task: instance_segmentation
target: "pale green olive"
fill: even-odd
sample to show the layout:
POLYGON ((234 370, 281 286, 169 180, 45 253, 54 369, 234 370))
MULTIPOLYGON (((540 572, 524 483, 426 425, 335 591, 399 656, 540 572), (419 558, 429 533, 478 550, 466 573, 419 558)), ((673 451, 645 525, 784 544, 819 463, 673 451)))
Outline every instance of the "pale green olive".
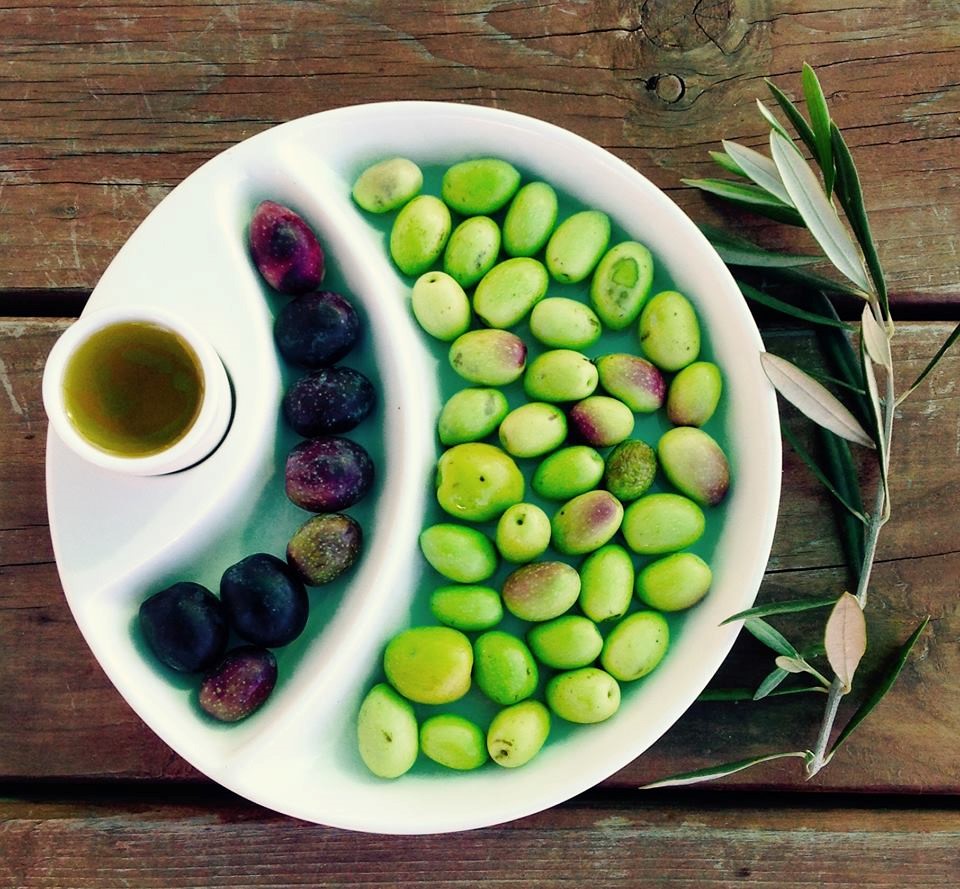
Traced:
POLYGON ((493 329, 480 329, 465 332, 454 341, 449 352, 449 362, 454 371, 469 382, 482 386, 504 386, 514 381, 522 375, 526 366, 527 347, 521 339, 510 331, 493 329))
POLYGON ((364 210, 374 213, 384 213, 400 208, 418 194, 423 184, 423 174, 419 167, 409 159, 396 157, 378 162, 366 168, 357 179, 352 190, 352 198, 364 210))
POLYGON ((549 281, 547 271, 537 259, 523 257, 515 257, 503 261, 490 268, 477 283, 473 297, 473 309, 478 318, 489 327, 504 329, 519 324, 546 293, 549 281))
POLYGON ((643 245, 634 241, 625 241, 614 246, 607 251, 598 264, 591 281, 590 296, 591 302, 601 320, 610 330, 624 330, 637 319, 643 304, 649 294, 653 280, 653 259, 649 250, 643 245))
POLYGON ((497 547, 504 559, 514 563, 522 563, 529 562, 538 557, 546 550, 550 543, 551 527, 549 518, 541 508, 531 503, 520 503, 509 507, 498 520, 495 539, 497 547))
POLYGON ((535 657, 544 665, 554 669, 567 670, 590 665, 599 655, 603 646, 603 639, 594 622, 586 617, 578 615, 564 615, 553 620, 535 625, 528 633, 528 643, 535 657))
POLYGON ((692 546, 702 535, 705 529, 705 519, 703 511, 695 502, 681 495, 672 493, 654 493, 640 498, 626 508, 621 530, 628 545, 634 552, 646 555, 658 555, 676 551, 692 546))
POLYGON ((621 617, 628 609, 633 596, 635 579, 635 571, 630 554, 620 545, 611 543, 601 547, 587 556, 580 567, 581 583, 579 606, 586 616, 597 623, 621 617))
POLYGON ((480 727, 464 717, 453 714, 437 714, 426 719, 420 729, 420 749, 430 759, 448 768, 464 771, 479 768, 488 760, 484 733, 480 727))
POLYGON ((525 458, 538 457, 557 448, 567 437, 567 419, 563 411, 555 405, 544 402, 529 402, 511 410, 499 426, 499 439, 504 449, 514 457, 525 458))
POLYGON ((593 489, 600 483, 605 469, 604 459, 595 449, 586 445, 571 445, 546 456, 537 467, 532 479, 532 486, 537 494, 548 499, 564 501, 593 489))
POLYGON ((363 762, 372 773, 383 778, 396 778, 408 771, 414 765, 418 752, 418 731, 416 718, 412 705, 384 682, 374 686, 366 695, 361 705, 357 720, 358 749, 363 762))
POLYGON ((560 283, 576 283, 584 280, 591 274, 607 248, 611 234, 611 224, 609 216, 598 210, 586 210, 575 213, 563 221, 555 230, 547 243, 545 254, 546 265, 552 277, 560 283))
POLYGON ((594 551, 609 541, 620 527, 624 511, 621 503, 607 490, 593 490, 577 496, 566 502, 554 515, 551 522, 553 546, 560 552, 567 555, 579 555, 594 551))
POLYGON ((612 675, 601 669, 590 666, 556 674, 546 686, 546 700, 553 713, 567 721, 582 724, 598 723, 611 717, 619 708, 621 697, 619 685, 612 675))
POLYGON ((697 361, 680 370, 671 382, 668 390, 666 406, 668 417, 673 424, 701 427, 712 417, 718 405, 722 390, 722 378, 719 368, 713 362, 697 361))
POLYGON ((437 620, 446 625, 462 631, 480 631, 489 629, 497 625, 503 617, 503 608, 500 595, 495 589, 486 586, 469 584, 455 584, 439 587, 433 591, 430 597, 430 611, 437 620))
POLYGON ((690 607, 700 601, 708 591, 712 581, 711 569, 704 560, 695 554, 681 551, 661 558, 645 567, 637 576, 636 591, 639 598, 648 605, 661 611, 679 611, 690 607))
POLYGON ((618 681, 632 681, 647 675, 661 662, 667 651, 670 637, 669 626, 663 615, 656 611, 646 610, 628 615, 611 630, 604 642, 601 657, 602 667, 618 681))
POLYGON ((512 634, 492 629, 478 637, 474 643, 474 682, 479 689, 494 702, 503 705, 511 705, 529 697, 536 689, 539 679, 539 673, 533 656, 524 642, 512 634))
POLYGON ((727 494, 730 482, 730 471, 727 459, 720 445, 708 434, 699 428, 685 426, 668 430, 659 440, 657 450, 660 465, 669 481, 681 492, 703 506, 714 506, 721 502, 727 494))
POLYGON ((448 206, 465 216, 493 214, 507 204, 519 188, 521 177, 519 171, 506 161, 494 158, 478 158, 457 163, 445 170, 441 185, 441 195, 448 206))
POLYGON ((497 553, 491 540, 476 528, 450 523, 437 523, 423 530, 418 538, 423 555, 433 568, 448 579, 463 583, 475 583, 491 577, 497 568, 497 553))
POLYGON ((470 641, 462 632, 446 626, 420 626, 402 631, 389 641, 384 652, 384 670, 390 684, 408 700, 425 704, 443 704, 455 701, 464 696, 470 688, 473 657, 470 641))
POLYGON ((640 341, 645 355, 651 362, 664 371, 677 371, 696 360, 700 352, 701 338, 699 323, 693 306, 685 296, 676 291, 663 291, 650 298, 641 312, 639 324, 640 341))
POLYGON ((566 612, 577 600, 581 585, 579 574, 570 564, 558 561, 530 562, 517 569, 507 577, 502 589, 502 596, 505 607, 513 615, 523 620, 534 621, 550 620, 566 612))
POLYGON ((487 750, 492 760, 499 765, 508 768, 519 767, 530 761, 542 748, 550 732, 551 717, 546 707, 537 700, 528 699, 499 711, 492 720, 487 732, 487 750))
POLYGON ((441 256, 450 233, 452 222, 449 210, 443 202, 431 195, 419 195, 406 204, 396 216, 390 235, 389 247, 391 256, 400 271, 409 276, 417 276, 427 271, 441 256))
POLYGON ((536 339, 550 348, 581 350, 593 345, 600 337, 602 330, 600 320, 590 307, 577 300, 564 297, 550 297, 541 300, 534 306, 530 316, 530 331, 536 339))
POLYGON ((558 198, 553 188, 545 182, 535 181, 523 186, 515 195, 507 211, 503 225, 503 244, 505 252, 511 256, 533 256, 539 252, 546 243, 556 223, 558 208, 558 198))
POLYGON ((447 242, 443 257, 443 270, 465 288, 473 287, 495 264, 499 253, 501 236, 499 226, 487 216, 475 216, 462 221, 452 232, 447 242))
POLYGON ((471 320, 471 311, 468 297, 458 282, 444 272, 436 271, 428 271, 418 278, 411 291, 411 307, 416 320, 425 331, 439 340, 448 341, 454 340, 469 329, 471 320))
POLYGON ((532 361, 526 369, 523 382, 525 394, 532 400, 551 402, 578 401, 591 395, 596 388, 598 380, 597 369, 587 356, 575 350, 563 349, 556 349, 543 352, 532 361))
POLYGON ((465 388, 453 394, 443 406, 438 419, 438 435, 441 443, 448 446, 476 441, 486 437, 495 431, 509 411, 508 401, 505 396, 498 388, 465 388))
POLYGON ((437 498, 440 505, 450 515, 464 520, 481 522, 497 518, 510 506, 523 500, 525 483, 523 475, 511 457, 498 447, 480 442, 455 445, 442 454, 437 467, 437 498))

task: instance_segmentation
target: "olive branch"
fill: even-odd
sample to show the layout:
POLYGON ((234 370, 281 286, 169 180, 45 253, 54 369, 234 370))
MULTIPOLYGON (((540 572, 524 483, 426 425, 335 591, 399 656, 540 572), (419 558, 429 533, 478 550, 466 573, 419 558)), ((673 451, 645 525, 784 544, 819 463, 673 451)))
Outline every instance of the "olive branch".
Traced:
POLYGON ((760 699, 776 694, 818 693, 827 696, 815 742, 809 748, 762 755, 678 775, 648 784, 646 788, 682 785, 722 777, 762 763, 785 758, 802 758, 808 778, 818 773, 894 684, 930 617, 925 618, 891 658, 887 670, 831 743, 841 699, 851 691, 856 670, 867 646, 867 627, 864 615, 879 536, 891 513, 889 472, 895 409, 916 389, 960 335, 958 324, 915 381, 897 395, 890 343, 896 334, 884 275, 866 213, 859 175, 841 131, 831 118, 821 85, 811 66, 803 64, 802 87, 809 120, 773 82, 766 81, 777 105, 818 168, 818 174, 774 112, 758 99, 756 105, 770 128, 770 156, 736 142, 723 140, 723 152, 710 152, 716 163, 735 179, 684 179, 684 183, 770 219, 806 228, 822 251, 822 255, 799 255, 768 250, 750 241, 706 226, 701 228, 730 269, 746 299, 810 327, 834 375, 815 375, 770 352, 760 353, 761 366, 779 394, 813 422, 822 446, 819 454, 810 453, 784 425, 784 439, 837 503, 840 537, 857 586, 854 593, 760 605, 729 617, 725 623, 743 620, 745 629, 775 654, 774 667, 753 693, 730 690, 707 691, 701 699, 760 699), (825 655, 833 676, 826 677, 765 618, 829 607, 821 644, 813 652, 825 655), (862 485, 850 446, 866 449, 875 465, 877 478, 869 509, 862 503, 862 485), (862 300, 858 324, 840 319, 838 301, 862 300), (818 275, 805 267, 828 260, 840 277, 818 275), (801 675, 807 682, 802 687, 780 688, 790 675, 801 675))

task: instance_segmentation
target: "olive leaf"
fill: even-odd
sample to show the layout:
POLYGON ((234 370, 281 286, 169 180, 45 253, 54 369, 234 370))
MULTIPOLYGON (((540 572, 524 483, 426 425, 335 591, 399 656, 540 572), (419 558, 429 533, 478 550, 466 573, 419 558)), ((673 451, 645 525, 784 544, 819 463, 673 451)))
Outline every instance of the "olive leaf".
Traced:
POLYGON ((793 206, 793 202, 785 187, 775 164, 767 157, 753 149, 735 142, 727 140, 722 140, 722 144, 727 154, 749 179, 787 205, 793 206))
POLYGON ((791 141, 786 139, 776 131, 771 131, 770 137, 771 153, 784 185, 793 203, 811 234, 837 269, 864 293, 869 293, 870 287, 858 246, 844 227, 833 205, 828 198, 812 170, 791 141))
POLYGON ((725 777, 759 764, 785 758, 799 758, 809 761, 812 755, 809 751, 791 751, 793 752, 766 754, 720 765, 679 774, 641 786, 639 789, 644 790, 688 785, 718 778, 725 777))
POLYGON ((739 183, 720 179, 707 178, 703 179, 683 179, 683 183, 722 198, 766 217, 792 225, 803 226, 803 221, 796 209, 784 203, 765 190, 751 183, 739 183))
POLYGON ((871 305, 866 303, 861 314, 861 332, 867 352, 872 360, 889 371, 892 367, 892 359, 889 339, 886 331, 876 318, 871 305))
POLYGON ((780 614, 795 613, 834 605, 836 600, 835 596, 795 600, 791 600, 757 606, 745 610, 732 615, 720 623, 724 625, 741 619, 756 618, 780 614))
POLYGON ((889 317, 889 308, 886 282, 866 212, 859 176, 850 151, 839 129, 833 121, 830 126, 837 179, 836 184, 836 192, 847 218, 862 249, 879 299, 883 317, 889 317))
POLYGON ((855 596, 845 591, 838 600, 827 622, 824 637, 826 656, 837 678, 842 684, 844 694, 850 691, 853 676, 866 649, 866 625, 862 609, 855 596))
MULTIPOLYGON (((752 696, 753 701, 758 701, 768 696, 789 676, 791 671, 786 670, 778 665, 762 682, 752 696)), ((776 659, 779 661, 780 657, 776 659)))
POLYGON ((935 367, 949 348, 960 336, 960 323, 954 329, 928 364, 907 390, 902 393, 896 401, 897 405, 901 404, 923 381, 935 367))
POLYGON ((710 151, 709 154, 716 164, 721 167, 724 171, 736 176, 744 178, 749 178, 742 168, 740 168, 732 158, 724 152, 710 151))
POLYGON ((891 663, 889 670, 885 673, 870 695, 860 706, 837 737, 831 750, 831 756, 839 748, 894 685, 916 643, 926 628, 930 620, 929 615, 919 625, 904 644, 897 652, 891 663))
POLYGON ((721 257, 726 264, 763 268, 792 267, 823 262, 825 258, 821 255, 806 255, 777 252, 765 249, 745 238, 730 234, 707 224, 699 224, 698 227, 721 257))
MULTIPOLYGON (((817 147, 815 134, 794 103, 769 79, 764 80, 778 104, 796 131, 798 135, 813 155, 817 157, 817 147)), ((782 128, 773 128, 786 138, 790 139, 782 128)))
POLYGON ((759 641, 779 654, 791 657, 800 657, 799 652, 784 636, 767 622, 759 618, 748 618, 744 623, 744 628, 759 641))
POLYGON ((808 64, 804 62, 802 70, 801 81, 814 138, 818 163, 823 174, 825 191, 828 198, 832 191, 835 175, 835 169, 832 149, 831 122, 828 107, 817 75, 808 64))
POLYGON ((760 359, 765 373, 779 393, 812 421, 846 439, 869 448, 875 447, 874 442, 851 412, 826 388, 792 363, 769 352, 761 352, 760 359))
POLYGON ((737 283, 744 296, 750 300, 773 310, 809 323, 846 329, 848 326, 845 322, 837 320, 831 317, 807 311, 770 295, 748 284, 737 279, 737 283))
POLYGON ((760 112, 771 128, 781 133, 784 137, 789 139, 790 137, 786 130, 770 109, 765 106, 762 101, 758 98, 756 103, 760 112))

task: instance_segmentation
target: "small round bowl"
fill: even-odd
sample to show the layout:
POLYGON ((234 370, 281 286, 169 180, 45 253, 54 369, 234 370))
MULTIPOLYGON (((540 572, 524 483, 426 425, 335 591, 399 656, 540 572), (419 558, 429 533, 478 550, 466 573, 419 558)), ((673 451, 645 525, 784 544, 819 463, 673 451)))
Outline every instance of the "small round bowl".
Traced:
POLYGON ((227 432, 232 412, 233 397, 227 373, 217 353, 204 336, 192 326, 174 314, 146 306, 119 305, 85 313, 56 342, 47 359, 42 382, 43 404, 51 425, 64 444, 86 461, 106 470, 136 476, 163 475, 180 471, 197 464, 218 447, 227 432), (64 397, 64 375, 76 351, 95 334, 111 326, 130 322, 149 323, 173 332, 190 346, 199 363, 203 384, 202 400, 198 413, 185 433, 164 450, 144 456, 126 456, 104 450, 87 439, 70 419, 64 397))

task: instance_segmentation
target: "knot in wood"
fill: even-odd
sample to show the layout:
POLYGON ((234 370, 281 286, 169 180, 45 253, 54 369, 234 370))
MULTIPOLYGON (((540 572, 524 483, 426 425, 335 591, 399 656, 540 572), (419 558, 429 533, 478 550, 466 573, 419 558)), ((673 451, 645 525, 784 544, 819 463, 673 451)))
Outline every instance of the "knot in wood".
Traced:
POLYGON ((676 74, 669 73, 652 76, 646 83, 647 89, 652 90, 660 101, 669 104, 673 104, 677 102, 684 96, 686 89, 685 81, 676 74))

